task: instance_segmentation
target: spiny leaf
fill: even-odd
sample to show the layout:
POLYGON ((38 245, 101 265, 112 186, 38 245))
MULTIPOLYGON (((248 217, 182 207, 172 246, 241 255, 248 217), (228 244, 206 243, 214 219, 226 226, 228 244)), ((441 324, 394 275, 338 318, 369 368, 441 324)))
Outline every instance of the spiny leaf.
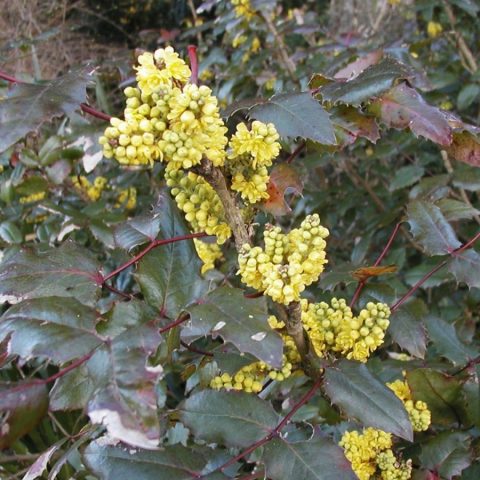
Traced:
POLYGON ((412 427, 406 411, 402 403, 389 388, 371 374, 365 365, 355 362, 342 360, 334 367, 325 368, 325 377, 324 388, 333 403, 342 408, 348 416, 357 419, 364 425, 380 429, 411 441, 413 437, 412 427))
POLYGON ((191 429, 196 438, 233 447, 245 447, 254 443, 262 438, 275 428, 279 421, 279 417, 268 402, 245 392, 205 390, 196 394, 185 400, 179 409, 180 419, 187 427, 191 429))
POLYGON ((7 94, 6 98, 0 101, 0 153, 22 138, 29 132, 37 130, 42 124, 51 120, 55 117, 64 114, 69 115, 73 113, 86 98, 86 87, 89 79, 85 69, 77 69, 57 79, 42 85, 36 84, 16 84, 7 94))
POLYGON ((209 294, 201 304, 188 308, 192 322, 182 330, 182 337, 187 338, 196 338, 206 335, 221 336, 226 342, 230 342, 236 346, 240 352, 252 354, 257 358, 266 362, 276 368, 280 367, 282 362, 283 344, 282 340, 278 333, 271 329, 267 320, 268 316, 265 298, 251 299, 245 298, 242 290, 226 287, 220 287, 209 294))
POLYGON ((453 274, 458 282, 464 282, 470 288, 475 287, 480 288, 480 254, 472 249, 467 249, 469 250, 454 254, 453 259, 449 262, 448 267, 449 271, 453 274))
POLYGON ((354 108, 345 105, 341 105, 331 110, 331 120, 335 128, 335 132, 337 139, 337 143, 342 147, 352 144, 359 138, 365 138, 374 144, 380 137, 379 129, 375 117, 364 115, 354 108))
POLYGON ((422 320, 426 312, 426 308, 422 301, 415 300, 403 306, 394 312, 390 320, 390 325, 388 331, 394 342, 398 344, 402 349, 406 350, 412 355, 419 358, 424 358, 426 350, 426 344, 427 342, 425 328, 422 320))
MULTIPOLYGON (((146 255, 139 263, 136 277, 148 303, 170 318, 175 318, 185 308, 193 303, 204 295, 208 288, 208 284, 200 274, 201 262, 197 254, 192 239, 160 246, 146 255)), ((184 220, 177 209, 166 195, 162 194, 155 210, 161 211, 160 233, 163 238, 170 238, 185 235, 190 233, 184 220)))
POLYGON ((281 439, 274 439, 265 446, 262 459, 265 464, 267 477, 273 480, 289 480, 293 479, 312 480, 353 480, 358 477, 352 471, 350 463, 345 457, 342 449, 327 438, 313 438, 312 440, 292 443, 287 442, 281 439))
POLYGON ((478 215, 480 215, 480 211, 469 205, 463 202, 457 200, 449 199, 440 199, 436 204, 441 210, 443 214, 448 221, 454 221, 464 219, 470 219, 478 215))
POLYGON ((99 265, 88 250, 67 241, 58 248, 39 249, 35 251, 23 249, 0 264, 0 301, 6 301, 13 303, 30 298, 47 297, 53 295, 59 297, 73 297, 87 305, 93 305, 96 301, 99 291, 99 265))
POLYGON ((327 113, 319 103, 309 92, 303 92, 301 93, 296 93, 276 95, 264 103, 256 105, 249 110, 249 116, 266 123, 271 122, 275 124, 276 128, 281 136, 290 137, 301 137, 305 139, 310 139, 325 145, 334 145, 336 142, 331 122, 327 113))
POLYGON ((337 79, 344 79, 351 80, 356 77, 360 74, 367 68, 373 65, 377 64, 383 55, 383 50, 379 49, 362 56, 361 56, 354 61, 335 73, 334 78, 337 79))
POLYGON ((397 80, 409 78, 411 74, 408 68, 404 65, 388 56, 378 63, 370 66, 352 80, 344 82, 337 82, 328 84, 320 88, 320 93, 323 99, 334 103, 338 102, 355 106, 359 106, 364 102, 369 101, 374 97, 378 96, 393 86, 397 80))
POLYGON ((441 211, 440 208, 431 203, 420 200, 415 200, 408 205, 407 214, 408 212, 408 221, 410 225, 413 236, 425 249, 429 255, 437 255, 448 254, 461 245, 455 234, 454 230, 446 220, 441 211))
POLYGON ((274 167, 271 171, 267 191, 270 197, 261 204, 262 208, 269 213, 275 216, 281 216, 291 213, 291 209, 285 199, 285 194, 291 192, 300 195, 303 189, 303 184, 297 171, 285 162, 274 167))
POLYGON ((103 342, 96 334, 95 327, 97 320, 97 313, 92 309, 80 303, 74 299, 67 299, 60 297, 46 297, 35 299, 27 300, 9 308, 1 318, 0 327, 0 341, 10 335, 9 346, 9 351, 26 359, 33 357, 45 357, 57 363, 63 363, 87 354, 103 342))
POLYGON ((115 243, 118 247, 128 251, 137 246, 146 243, 155 239, 160 231, 162 217, 164 214, 160 209, 156 209, 153 213, 148 214, 135 217, 114 229, 114 235, 115 243))
POLYGON ((19 438, 33 429, 47 412, 48 404, 48 396, 46 386, 40 383, 24 381, 17 383, 0 383, 0 450, 8 447, 19 438))
POLYGON ((409 128, 416 136, 420 135, 434 142, 443 146, 449 146, 452 142, 452 130, 443 113, 435 107, 428 105, 416 90, 410 87, 405 83, 401 83, 386 93, 373 104, 372 109, 378 108, 380 118, 387 126, 399 129, 409 128))

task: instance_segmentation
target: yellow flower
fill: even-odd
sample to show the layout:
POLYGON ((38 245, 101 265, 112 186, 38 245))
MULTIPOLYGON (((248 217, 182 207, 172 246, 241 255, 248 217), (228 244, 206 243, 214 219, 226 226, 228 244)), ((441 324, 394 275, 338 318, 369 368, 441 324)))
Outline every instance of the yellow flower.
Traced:
POLYGON ((172 47, 167 47, 164 49, 162 48, 155 51, 154 57, 159 66, 167 72, 170 77, 183 83, 187 82, 191 75, 191 71, 183 59, 179 58, 179 56, 172 47))
POLYGON ((223 259, 223 254, 221 249, 218 244, 214 243, 207 243, 199 239, 194 239, 194 243, 197 253, 202 261, 203 265, 201 269, 201 273, 204 274, 208 271, 215 268, 215 261, 223 259))
POLYGON ((439 36, 442 33, 443 29, 442 25, 440 23, 432 21, 429 21, 427 25, 427 33, 430 38, 435 38, 439 36))
POLYGON ((139 66, 134 68, 137 70, 136 79, 139 87, 144 95, 150 95, 153 93, 158 92, 171 85, 171 74, 166 70, 159 70, 155 63, 153 54, 149 52, 146 52, 138 57, 139 66))

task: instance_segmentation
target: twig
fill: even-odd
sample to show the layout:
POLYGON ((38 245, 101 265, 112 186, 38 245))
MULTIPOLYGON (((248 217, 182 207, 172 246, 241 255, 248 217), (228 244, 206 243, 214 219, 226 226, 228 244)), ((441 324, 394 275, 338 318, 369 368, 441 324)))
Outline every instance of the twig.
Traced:
POLYGON ((292 163, 295 158, 301 153, 306 146, 306 141, 303 141, 289 156, 286 160, 287 165, 288 164, 292 163))
POLYGON ((391 308, 392 313, 398 309, 416 290, 432 276, 438 271, 448 264, 452 257, 454 257, 470 247, 478 240, 480 239, 480 232, 475 235, 475 236, 462 246, 450 252, 450 258, 442 261, 429 272, 422 277, 417 283, 408 290, 406 294, 397 301, 391 308))
MULTIPOLYGON (((375 262, 373 266, 376 267, 380 264, 388 252, 400 228, 402 222, 401 221, 396 224, 392 233, 383 250, 380 255, 375 262)), ((359 282, 354 294, 350 303, 350 308, 352 308, 356 302, 368 279, 366 279, 359 282)))
POLYGON ((300 399, 292 408, 277 426, 264 437, 250 446, 234 457, 233 457, 222 465, 209 473, 210 474, 216 471, 220 471, 222 472, 227 468, 250 453, 279 435, 282 429, 289 423, 296 412, 313 397, 316 391, 320 386, 323 380, 323 377, 317 379, 309 391, 304 395, 300 399))
POLYGON ((462 367, 458 370, 451 374, 453 376, 459 375, 461 373, 471 367, 475 365, 480 363, 480 356, 478 356, 468 361, 465 366, 462 367))
POLYGON ((205 351, 197 348, 193 346, 188 344, 185 342, 181 340, 180 343, 183 347, 192 352, 195 353, 206 356, 210 357, 214 357, 214 354, 210 352, 205 351))
POLYGON ((189 315, 190 314, 186 313, 181 315, 178 319, 165 326, 160 329, 159 328, 159 333, 162 334, 183 323, 189 319, 189 315))

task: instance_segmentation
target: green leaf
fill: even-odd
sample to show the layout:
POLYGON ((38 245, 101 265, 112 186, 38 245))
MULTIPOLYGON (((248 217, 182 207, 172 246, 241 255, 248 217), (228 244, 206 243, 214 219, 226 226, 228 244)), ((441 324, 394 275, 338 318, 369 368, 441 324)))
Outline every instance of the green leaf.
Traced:
POLYGON ((480 214, 480 211, 469 205, 463 202, 456 200, 444 198, 440 200, 436 203, 441 210, 443 214, 448 221, 454 221, 464 219, 470 219, 480 214))
POLYGON ((411 227, 411 232, 414 237, 424 248, 427 254, 432 255, 441 255, 450 253, 461 245, 453 229, 441 212, 440 208, 428 202, 420 200, 415 200, 410 203, 407 209, 408 221, 411 227))
POLYGON ((412 74, 406 66, 389 57, 386 57, 378 63, 367 68, 355 78, 349 81, 330 83, 319 89, 323 99, 334 103, 338 102, 357 106, 378 96, 392 87, 397 80, 409 78, 412 74))
POLYGON ((386 93, 372 105, 372 109, 379 112, 380 119, 389 127, 399 129, 409 128, 417 136, 422 136, 434 142, 443 146, 449 146, 452 141, 452 130, 448 122, 443 114, 438 108, 428 105, 415 89, 409 87, 405 83, 401 83, 386 93))
POLYGON ((137 246, 151 241, 156 238, 160 231, 163 213, 160 209, 158 209, 150 214, 138 216, 117 227, 114 232, 115 243, 118 247, 128 251, 137 246))
POLYGON ((319 103, 308 91, 301 93, 296 93, 276 95, 264 103, 256 105, 249 110, 249 116, 265 123, 272 122, 281 136, 288 137, 300 137, 318 142, 325 145, 334 145, 336 141, 332 125, 328 114, 319 103))
MULTIPOLYGON (((208 289, 208 283, 200 274, 202 264, 197 254, 192 240, 185 240, 160 246, 147 254, 139 263, 136 277, 148 303, 159 310, 166 316, 173 318, 177 317, 180 312, 203 296, 208 289)), ((168 197, 162 195, 155 210, 162 211, 160 230, 163 238, 169 238, 186 235, 190 233, 184 219, 168 197)))
POLYGON ((193 395, 185 400, 179 409, 180 419, 193 433, 196 438, 228 446, 246 447, 261 439, 274 429, 279 422, 279 417, 270 404, 256 396, 243 392, 206 390, 193 395))
POLYGON ((86 69, 78 69, 43 85, 18 83, 14 86, 0 103, 0 152, 4 151, 31 131, 36 131, 42 124, 51 120, 55 117, 65 114, 70 116, 86 98, 86 88, 88 81, 86 69))
POLYGON ((472 103, 480 99, 480 85, 471 83, 464 86, 460 91, 457 97, 457 106, 459 110, 465 110, 469 108, 472 103))
POLYGON ((390 325, 388 331, 394 342, 398 344, 402 349, 406 350, 412 355, 419 358, 424 358, 426 350, 426 337, 425 328, 422 320, 427 310, 422 301, 415 300, 403 306, 394 312, 390 320, 390 325))
POLYGON ((478 374, 480 370, 477 365, 477 375, 471 376, 465 383, 463 387, 463 391, 465 398, 466 405, 465 406, 467 415, 470 422, 474 424, 478 428, 480 428, 480 389, 479 378, 478 374))
POLYGON ((312 480, 353 480, 358 477, 352 471, 350 463, 345 457, 342 449, 326 438, 314 438, 308 441, 289 443, 281 439, 274 439, 265 446, 262 459, 265 464, 267 477, 273 480, 289 480, 293 479, 312 480))
POLYGON ((407 413, 402 403, 389 388, 385 386, 382 382, 372 375, 364 364, 345 360, 341 360, 335 367, 326 367, 324 389, 332 402, 342 408, 347 415, 356 419, 364 425, 380 429, 411 441, 413 437, 412 427, 407 413))
POLYGON ((480 169, 472 167, 465 165, 458 165, 459 168, 456 168, 453 173, 453 178, 452 182, 455 187, 462 188, 469 191, 475 191, 480 190, 480 169))
POLYGON ((458 282, 463 282, 470 288, 475 287, 480 288, 480 254, 473 249, 467 249, 467 250, 454 254, 452 260, 449 262, 448 267, 449 271, 453 274, 458 282))
POLYGON ((427 315, 425 318, 429 336, 439 354, 444 357, 452 361, 453 364, 458 365, 466 364, 469 360, 475 357, 478 353, 464 344, 459 340, 454 326, 448 323, 439 317, 434 315, 427 315))
POLYGON ((68 241, 57 248, 51 248, 34 251, 24 248, 17 253, 0 264, 0 301, 6 301, 13 303, 26 299, 51 296, 64 297, 73 297, 87 305, 95 304, 99 291, 99 266, 97 262, 89 251, 68 241))
POLYGON ((74 299, 67 299, 60 297, 47 297, 28 300, 14 305, 7 310, 1 318, 0 325, 0 341, 10 336, 9 343, 9 351, 26 359, 33 357, 45 357, 57 363, 63 363, 87 354, 102 343, 95 330, 97 315, 96 311, 80 303, 74 299))
POLYGON ((379 129, 375 118, 373 117, 364 115, 354 108, 343 105, 335 108, 331 111, 332 116, 331 120, 335 128, 338 143, 343 146, 352 144, 359 138, 365 138, 374 143, 380 138, 379 129))
POLYGON ((46 386, 41 383, 25 381, 17 383, 0 383, 0 450, 10 446, 19 438, 33 429, 47 413, 48 405, 48 396, 46 386))
POLYGON ((15 223, 9 220, 0 223, 0 238, 5 242, 9 244, 20 244, 23 240, 23 236, 20 230, 15 223))
MULTIPOLYGON (((101 438, 88 446, 83 454, 83 458, 88 468, 101 480, 130 480, 134 478, 141 478, 141 480, 192 480, 192 472, 200 473, 214 454, 212 450, 205 448, 187 448, 180 445, 163 447, 162 450, 155 451, 139 450, 127 447, 109 445, 101 438)), ((228 479, 222 474, 215 475, 215 480, 228 479)), ((205 480, 210 480, 211 476, 204 476, 205 480)))
POLYGON ((415 401, 420 400, 426 402, 432 414, 432 422, 436 424, 444 425, 448 426, 452 423, 460 423, 460 412, 459 408, 460 394, 462 386, 460 382, 454 377, 450 377, 440 372, 427 368, 407 372, 406 377, 409 386, 415 401))
POLYGON ((453 477, 461 474, 461 472, 471 464, 471 454, 469 450, 470 438, 466 433, 458 432, 441 432, 426 443, 422 444, 420 458, 422 466, 438 473, 442 479, 450 480, 453 477))
POLYGON ((401 168, 397 171, 390 184, 389 191, 395 191, 410 186, 416 183, 424 174, 424 168, 419 166, 411 165, 413 166, 406 166, 401 168))
POLYGON ((353 283, 356 283, 357 281, 352 275, 352 273, 356 268, 353 264, 349 263, 339 265, 335 265, 334 269, 322 274, 319 281, 319 286, 322 290, 333 291, 338 285, 342 284, 346 286, 353 283))
POLYGON ((220 336, 227 342, 234 344, 240 352, 250 354, 276 368, 280 368, 282 363, 283 347, 283 342, 279 334, 270 328, 268 321, 267 307, 265 298, 251 299, 245 298, 242 290, 228 287, 220 287, 209 294, 200 305, 196 305, 188 309, 191 319, 191 323, 182 330, 182 337, 187 338, 196 338, 207 335, 220 336))

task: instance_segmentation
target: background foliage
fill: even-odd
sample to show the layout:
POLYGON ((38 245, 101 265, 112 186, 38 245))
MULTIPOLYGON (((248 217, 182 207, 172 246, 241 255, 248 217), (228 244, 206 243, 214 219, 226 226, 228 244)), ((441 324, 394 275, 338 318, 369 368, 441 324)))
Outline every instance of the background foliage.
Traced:
MULTIPOLYGON (((3 303, 0 330, 0 478, 201 478, 356 478, 337 443, 345 430, 371 425, 397 435, 396 449, 413 461, 415 479, 479 478, 480 387, 479 346, 480 255, 476 249, 480 220, 480 138, 480 73, 478 59, 480 5, 475 0, 367 1, 251 1, 260 11, 249 21, 237 16, 228 1, 143 2, 55 2, 50 14, 63 10, 62 21, 43 30, 12 4, 11 18, 29 19, 28 26, 1 44, 0 123, 0 297, 3 303), (170 43, 186 57, 187 44, 198 44, 200 79, 218 95, 228 127, 247 117, 276 123, 284 149, 269 186, 270 199, 254 217, 260 232, 267 221, 291 230, 309 213, 318 212, 330 233, 327 250, 329 267, 305 295, 316 302, 337 297, 355 299, 358 309, 370 301, 386 302, 394 310, 385 343, 365 365, 343 360, 326 363, 324 386, 298 371, 284 382, 269 382, 260 395, 210 390, 207 385, 218 370, 233 373, 253 360, 281 361, 281 338, 267 326, 271 306, 264 297, 251 299, 236 275, 237 263, 233 244, 226 245, 216 269, 204 275, 186 224, 167 192, 159 163, 152 169, 126 168, 102 157, 98 139, 105 127, 105 114, 118 114, 123 108, 122 88, 134 83, 134 49, 152 50, 170 43), (404 409, 384 384, 402 377, 402 371, 416 399, 426 401, 433 415, 430 429, 413 437, 404 409), (68 46, 71 32, 81 36, 88 48, 48 69, 48 60, 61 35, 68 46), (88 189, 100 175, 108 180, 98 195, 88 189), (136 202, 121 193, 136 191, 136 202), (168 239, 187 236, 186 240, 170 243, 168 239)), ((47 27, 48 8, 38 1, 38 18, 47 27)))

